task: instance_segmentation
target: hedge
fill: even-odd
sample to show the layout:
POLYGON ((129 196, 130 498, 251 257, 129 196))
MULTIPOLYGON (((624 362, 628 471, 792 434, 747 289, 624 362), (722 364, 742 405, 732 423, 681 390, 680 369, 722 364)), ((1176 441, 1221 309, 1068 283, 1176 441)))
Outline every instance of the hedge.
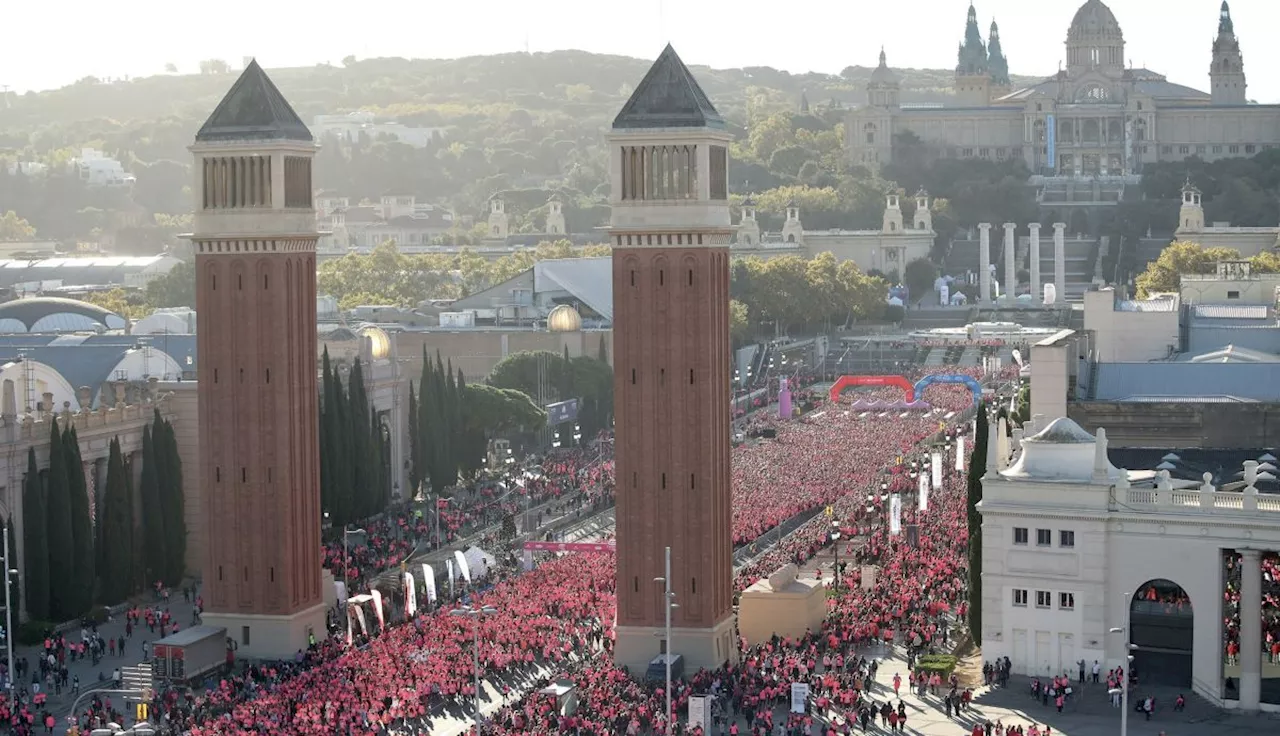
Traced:
POLYGON ((944 677, 949 677, 955 668, 957 663, 957 659, 954 655, 938 654, 925 655, 916 660, 915 667, 916 672, 922 671, 931 674, 936 673, 944 677))

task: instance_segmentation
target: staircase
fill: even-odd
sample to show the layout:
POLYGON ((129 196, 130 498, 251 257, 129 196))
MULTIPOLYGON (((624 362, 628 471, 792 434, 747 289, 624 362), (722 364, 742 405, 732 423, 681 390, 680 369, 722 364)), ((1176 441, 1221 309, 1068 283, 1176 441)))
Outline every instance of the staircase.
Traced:
POLYGON ((980 362, 980 352, 978 348, 974 347, 966 347, 963 351, 959 359, 958 365, 963 366, 977 366, 980 362))
POLYGON ((924 364, 925 367, 940 367, 945 365, 945 359, 948 349, 938 347, 929 349, 924 364))

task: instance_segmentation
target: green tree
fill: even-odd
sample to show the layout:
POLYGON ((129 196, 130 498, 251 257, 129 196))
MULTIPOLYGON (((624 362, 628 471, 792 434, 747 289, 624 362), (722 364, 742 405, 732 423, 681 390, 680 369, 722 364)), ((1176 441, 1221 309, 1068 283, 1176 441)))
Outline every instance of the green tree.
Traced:
MULTIPOLYGON (((1239 250, 1222 247, 1206 247, 1194 242, 1176 241, 1166 246, 1157 259, 1148 263, 1146 270, 1136 278, 1138 297, 1144 298, 1156 293, 1179 292, 1182 274, 1214 274, 1218 262, 1242 260, 1239 250)), ((1248 259, 1252 270, 1259 273, 1271 273, 1280 270, 1280 259, 1274 253, 1264 252, 1248 259)))
POLYGON ((544 426, 547 420, 546 412, 535 403, 526 393, 513 389, 507 389, 481 384, 471 384, 466 386, 468 407, 472 410, 468 413, 469 428, 484 433, 491 438, 512 430, 531 431, 544 426))
POLYGON ((196 305, 195 271, 193 265, 185 261, 177 264, 165 274, 148 282, 145 291, 146 302, 154 308, 170 308, 185 307, 194 309, 196 305))
POLYGON ((101 531, 101 553, 98 567, 101 584, 101 600, 109 605, 124 601, 135 591, 137 582, 135 562, 132 503, 129 491, 128 469, 122 455, 118 438, 112 438, 110 445, 106 481, 100 525, 101 531))
POLYGON ((75 545, 73 535, 71 501, 66 459, 56 416, 50 422, 50 465, 46 477, 47 514, 46 520, 50 584, 50 617, 56 621, 66 621, 76 616, 75 565, 75 545))
POLYGON ((938 274, 936 267, 927 258, 917 258, 907 263, 904 269, 903 282, 908 287, 911 300, 918 301, 926 295, 932 293, 934 282, 938 274))
POLYGON ((67 471, 70 493, 72 530, 74 545, 74 555, 76 596, 75 609, 79 614, 87 611, 93 602, 96 579, 96 566, 93 523, 91 519, 87 484, 77 433, 73 423, 68 422, 62 434, 63 450, 67 465, 67 471))
POLYGON ((37 230, 26 220, 20 217, 12 210, 8 210, 0 218, 0 241, 21 241, 33 239, 37 230))
POLYGON ((165 522, 157 472, 158 465, 152 425, 146 425, 143 430, 142 453, 142 466, 140 482, 142 522, 143 571, 148 584, 161 578, 166 570, 165 522))
POLYGON ((976 645, 980 647, 982 642, 982 521, 978 506, 982 499, 982 479, 987 470, 988 423, 985 401, 977 408, 975 433, 967 473, 967 504, 969 583, 969 610, 968 621, 971 634, 976 645))
POLYGON ((24 515, 24 561, 28 616, 33 620, 50 621, 50 566, 47 521, 48 513, 44 486, 37 463, 34 448, 28 451, 28 465, 24 483, 23 511, 24 515))
POLYGON ((158 459, 157 476, 164 519, 165 547, 168 557, 164 568, 163 579, 166 585, 175 586, 180 584, 186 572, 186 545, 187 533, 182 464, 175 431, 171 422, 162 418, 157 408, 153 418, 153 441, 158 459))

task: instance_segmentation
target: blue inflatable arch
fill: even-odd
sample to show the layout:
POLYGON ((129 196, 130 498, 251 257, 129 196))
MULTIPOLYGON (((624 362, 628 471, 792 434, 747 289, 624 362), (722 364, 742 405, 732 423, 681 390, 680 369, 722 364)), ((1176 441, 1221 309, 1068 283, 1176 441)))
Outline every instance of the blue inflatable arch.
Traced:
POLYGON ((975 379, 967 375, 959 374, 937 374, 926 376, 919 380, 914 387, 916 401, 922 400, 924 389, 933 384, 962 384, 968 386, 972 392, 975 406, 981 403, 983 390, 981 384, 975 379))

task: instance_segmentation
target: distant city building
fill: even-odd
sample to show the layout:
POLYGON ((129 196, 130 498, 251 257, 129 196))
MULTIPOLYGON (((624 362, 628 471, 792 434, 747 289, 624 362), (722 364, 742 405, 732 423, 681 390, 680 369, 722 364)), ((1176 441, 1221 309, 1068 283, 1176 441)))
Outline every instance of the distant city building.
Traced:
POLYGON ((136 182, 136 178, 124 170, 122 163, 118 160, 107 156, 100 151, 90 148, 83 148, 79 157, 73 158, 71 162, 80 180, 90 187, 118 188, 130 187, 136 182))
POLYGON ((382 136, 389 136, 404 144, 419 148, 428 146, 434 141, 441 139, 447 134, 449 127, 410 127, 394 121, 379 121, 373 112, 357 111, 352 113, 318 115, 314 117, 311 127, 313 133, 318 139, 330 135, 337 135, 350 142, 358 141, 362 135, 374 140, 382 136))
POLYGON ((1138 173, 1144 164, 1197 158, 1208 161, 1252 155, 1280 144, 1280 105, 1248 105, 1242 55, 1227 2, 1222 3, 1216 37, 1210 50, 1210 94, 1172 82, 1154 71, 1133 67, 1126 54, 1123 33, 1112 11, 1100 0, 1088 0, 1077 10, 1066 36, 1066 67, 1038 83, 1012 92, 998 29, 993 21, 986 44, 981 37, 975 7, 970 6, 955 74, 955 105, 909 106, 900 100, 900 79, 888 66, 884 53, 866 88, 866 103, 848 114, 845 131, 847 149, 851 164, 875 167, 892 161, 895 136, 910 130, 947 158, 1000 160, 1021 159, 1034 173, 1072 177, 1115 177, 1138 173))

